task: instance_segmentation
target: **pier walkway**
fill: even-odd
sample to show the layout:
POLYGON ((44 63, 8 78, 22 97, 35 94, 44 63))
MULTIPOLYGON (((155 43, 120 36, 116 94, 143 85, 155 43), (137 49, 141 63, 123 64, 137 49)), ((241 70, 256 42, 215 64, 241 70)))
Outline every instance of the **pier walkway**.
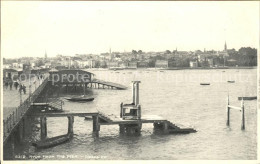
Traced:
POLYGON ((48 76, 44 79, 39 79, 38 81, 37 77, 31 78, 31 81, 27 80, 22 82, 26 87, 26 95, 22 92, 21 96, 20 94, 14 87, 11 91, 9 88, 4 90, 3 93, 3 114, 3 137, 4 145, 10 135, 17 126, 21 121, 27 112, 31 105, 36 99, 41 92, 47 84, 48 82, 48 76), (31 83, 31 88, 30 86, 31 83))
POLYGON ((123 90, 128 88, 127 87, 120 84, 115 83, 111 82, 109 82, 97 79, 93 79, 90 83, 91 84, 89 84, 91 88, 99 88, 97 89, 102 88, 104 89, 105 87, 107 88, 123 90), (92 85, 93 84, 95 85, 92 85))

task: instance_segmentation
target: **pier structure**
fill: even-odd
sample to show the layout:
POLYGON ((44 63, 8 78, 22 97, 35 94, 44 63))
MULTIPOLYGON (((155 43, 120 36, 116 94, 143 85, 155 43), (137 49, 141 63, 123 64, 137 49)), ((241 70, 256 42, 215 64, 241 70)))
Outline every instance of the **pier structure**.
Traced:
MULTIPOLYGON (((80 70, 64 70, 60 71, 50 71, 49 74, 45 74, 40 80, 37 76, 31 76, 36 79, 33 81, 30 76, 22 82, 30 91, 26 93, 19 93, 16 89, 10 90, 5 90, 3 94, 4 99, 4 103, 3 110, 4 108, 3 123, 3 142, 4 150, 9 149, 11 150, 3 152, 8 156, 15 152, 15 147, 25 141, 26 137, 30 136, 32 132, 32 122, 35 117, 32 117, 31 114, 39 112, 48 113, 62 112, 64 102, 56 98, 50 98, 49 95, 58 90, 58 93, 65 84, 67 91, 69 85, 75 87, 76 90, 78 86, 84 87, 84 92, 87 85, 95 83, 103 86, 104 89, 106 85, 114 89, 126 89, 126 87, 118 84, 95 80, 92 78, 93 74, 92 73, 80 70), (73 80, 74 77, 79 77, 80 81, 73 80), (35 109, 40 109, 39 111, 35 109)), ((44 140, 47 138, 47 113, 46 116, 40 117, 41 127, 41 139, 44 140)), ((68 115, 69 122, 68 129, 68 134, 73 134, 73 128, 74 116, 68 115)))
POLYGON ((242 98, 241 105, 240 107, 232 106, 230 104, 229 100, 229 96, 228 94, 227 101, 227 105, 226 110, 227 108, 226 112, 227 110, 227 118, 226 125, 229 126, 230 126, 230 112, 231 114, 230 110, 233 109, 237 110, 241 112, 241 130, 244 130, 245 128, 245 113, 244 102, 242 98))
POLYGON ((124 86, 116 83, 104 81, 105 80, 100 80, 95 78, 93 73, 81 70, 63 70, 57 71, 59 70, 54 70, 50 72, 50 80, 53 86, 57 86, 58 90, 58 93, 60 93, 61 89, 66 86, 66 90, 67 94, 69 92, 69 88, 72 89, 77 90, 78 87, 83 88, 84 93, 86 92, 86 88, 97 89, 112 89, 123 90, 128 88, 124 86))
POLYGON ((78 116, 79 117, 92 117, 93 125, 93 136, 98 137, 101 130, 101 126, 110 125, 119 125, 119 130, 120 134, 133 135, 140 135, 142 127, 142 124, 147 123, 152 123, 155 130, 159 130, 162 134, 181 133, 187 133, 196 132, 196 130, 192 128, 184 127, 185 126, 175 124, 159 116, 155 115, 145 115, 141 116, 141 106, 139 102, 139 87, 140 81, 133 81, 133 86, 132 91, 133 102, 130 104, 125 104, 121 103, 120 108, 120 116, 115 116, 111 117, 100 111, 96 112, 88 113, 73 113, 69 112, 55 113, 47 113, 49 112, 41 113, 31 113, 30 117, 39 117, 41 120, 41 140, 46 140, 47 136, 47 131, 46 129, 47 125, 47 121, 46 121, 48 117, 67 117, 69 121, 68 122, 68 132, 66 135, 72 136, 73 130, 74 117, 78 116))

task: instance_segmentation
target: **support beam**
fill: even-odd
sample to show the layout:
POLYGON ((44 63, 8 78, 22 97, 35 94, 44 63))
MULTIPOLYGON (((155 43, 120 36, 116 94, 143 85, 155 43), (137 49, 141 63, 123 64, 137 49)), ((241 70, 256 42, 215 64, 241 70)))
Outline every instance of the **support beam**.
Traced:
POLYGON ((68 134, 73 134, 73 126, 74 120, 74 116, 68 116, 68 134))
POLYGON ((18 136, 19 142, 22 142, 24 138, 24 121, 22 120, 19 125, 18 128, 18 136))
POLYGON ((46 116, 45 118, 44 116, 40 118, 41 128, 41 140, 42 140, 46 139, 47 135, 47 123, 46 119, 47 121, 46 116))
POLYGON ((242 116, 241 121, 241 130, 244 130, 245 128, 245 120, 244 107, 244 102, 242 98, 241 107, 241 118, 242 116))
POLYGON ((168 128, 168 124, 169 123, 165 122, 163 124, 163 130, 164 134, 168 134, 169 132, 168 128))
POLYGON ((227 101, 227 120, 226 125, 229 126, 230 124, 230 113, 229 100, 229 96, 228 94, 227 101))
POLYGON ((135 91, 135 105, 138 105, 139 103, 139 82, 136 82, 135 91))
POLYGON ((97 116, 92 116, 93 120, 93 133, 97 136, 99 136, 100 126, 99 121, 99 117, 97 116))
POLYGON ((132 103, 136 105, 135 102, 135 83, 133 81, 132 90, 133 102, 132 103))

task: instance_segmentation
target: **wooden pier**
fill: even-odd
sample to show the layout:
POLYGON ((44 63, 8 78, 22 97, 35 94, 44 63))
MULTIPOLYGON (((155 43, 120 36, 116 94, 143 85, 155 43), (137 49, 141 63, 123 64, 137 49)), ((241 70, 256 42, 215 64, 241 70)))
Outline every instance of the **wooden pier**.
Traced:
POLYGON ((119 132, 124 134, 131 135, 139 135, 141 132, 142 124, 147 123, 152 123, 155 130, 160 130, 162 134, 181 133, 189 133, 196 132, 196 130, 192 128, 177 125, 159 116, 155 115, 145 115, 141 116, 141 106, 139 103, 139 85, 140 81, 133 81, 133 93, 132 91, 133 102, 130 104, 126 104, 120 103, 120 115, 118 116, 112 115, 114 116, 109 116, 104 113, 100 112, 86 113, 72 113, 68 112, 58 113, 33 113, 29 116, 34 117, 40 117, 41 121, 41 139, 46 141, 47 133, 47 117, 68 117, 68 135, 73 134, 73 125, 75 116, 84 117, 92 117, 93 123, 93 134, 99 137, 100 127, 106 125, 119 125, 119 132), (129 113, 126 112, 129 111, 129 113))
POLYGON ((108 88, 109 89, 114 89, 123 90, 127 89, 127 87, 116 83, 104 81, 102 80, 94 79, 86 86, 89 88, 104 89, 108 88))
POLYGON ((69 113, 63 112, 65 113, 34 113, 27 116, 34 117, 39 117, 41 121, 41 140, 45 140, 47 136, 47 121, 46 121, 48 117, 67 117, 69 121, 68 126, 68 134, 73 133, 73 127, 74 117, 78 116, 79 117, 87 117, 91 116, 93 121, 93 134, 95 134, 95 136, 99 136, 100 129, 101 126, 110 125, 119 125, 119 129, 120 133, 125 133, 129 135, 136 134, 140 134, 141 130, 142 124, 147 123, 152 123, 154 127, 154 129, 161 130, 162 134, 181 133, 189 133, 196 132, 196 130, 192 128, 186 127, 182 125, 177 125, 171 122, 166 119, 156 115, 146 115, 142 116, 142 119, 134 120, 126 120, 119 117, 121 116, 114 116, 112 117, 105 114, 101 112, 85 113, 73 113, 67 112, 69 113))

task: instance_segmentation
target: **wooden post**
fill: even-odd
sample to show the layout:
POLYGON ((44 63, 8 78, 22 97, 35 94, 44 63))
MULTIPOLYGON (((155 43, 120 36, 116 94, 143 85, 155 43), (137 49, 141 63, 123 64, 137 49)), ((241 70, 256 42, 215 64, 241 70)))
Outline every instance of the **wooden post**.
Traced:
POLYGON ((20 142, 22 142, 24 137, 24 123, 25 122, 21 121, 18 127, 18 137, 20 142))
POLYGON ((135 100, 135 82, 133 82, 132 89, 133 103, 135 105, 136 105, 135 100))
POLYGON ((11 152, 13 158, 15 155, 15 139, 14 134, 10 134, 11 136, 10 135, 11 139, 11 152))
POLYGON ((137 108, 138 108, 137 111, 137 118, 140 119, 141 119, 141 105, 138 105, 137 108))
POLYGON ((123 124, 119 124, 119 131, 121 134, 125 133, 125 126, 123 124))
POLYGON ((84 83, 84 85, 84 98, 85 96, 85 90, 86 88, 84 83))
POLYGON ((122 118, 123 114, 123 103, 121 101, 120 108, 120 118, 122 118))
POLYGON ((74 116, 68 116, 68 134, 73 134, 73 126, 74 120, 74 116))
POLYGON ((169 133, 168 128, 168 124, 169 123, 165 122, 163 124, 163 131, 165 134, 169 133))
POLYGON ((139 82, 136 82, 135 93, 135 105, 138 105, 139 103, 139 82))
POLYGON ((46 139, 47 135, 47 126, 46 117, 44 116, 40 118, 41 120, 40 119, 41 125, 41 140, 42 140, 46 139))
POLYGON ((244 130, 245 128, 245 122, 244 109, 244 102, 242 97, 241 108, 241 117, 242 115, 241 122, 241 130, 244 130))
POLYGON ((226 125, 229 126, 230 124, 230 113, 229 100, 229 95, 227 98, 227 120, 226 125))
POLYGON ((97 114, 96 116, 92 116, 93 120, 93 134, 94 132, 96 136, 99 136, 100 126, 99 122, 99 118, 97 114))

